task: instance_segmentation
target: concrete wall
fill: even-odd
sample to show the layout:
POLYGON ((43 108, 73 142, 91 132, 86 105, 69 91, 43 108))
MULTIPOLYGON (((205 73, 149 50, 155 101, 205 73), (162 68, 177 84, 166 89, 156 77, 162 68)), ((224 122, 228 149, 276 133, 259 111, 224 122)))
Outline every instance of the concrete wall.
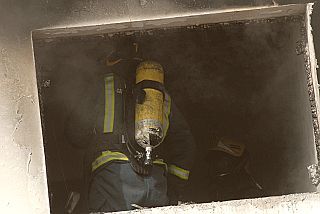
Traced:
POLYGON ((275 195, 314 190, 307 175, 307 166, 316 163, 312 121, 309 99, 305 99, 308 97, 308 92, 306 76, 304 65, 304 55, 297 53, 297 44, 303 39, 299 27, 291 25, 291 29, 290 33, 285 33, 284 29, 290 28, 288 24, 281 32, 277 31, 271 32, 282 34, 287 42, 281 41, 282 45, 287 44, 289 47, 274 46, 269 50, 274 53, 274 58, 272 61, 276 63, 270 76, 264 78, 264 87, 260 92, 256 91, 252 103, 254 111, 252 128, 249 132, 248 138, 252 147, 253 172, 261 171, 268 172, 264 175, 258 173, 257 179, 259 178, 266 188, 277 189, 275 195), (270 182, 270 178, 279 178, 278 182, 270 182), (255 150, 261 150, 261 152, 255 152, 255 150), (276 54, 280 54, 277 58, 276 54), (263 164, 269 162, 270 164, 263 164))
POLYGON ((0 48, 1 52, 0 75, 0 137, 2 154, 0 158, 0 187, 1 191, 0 198, 0 210, 4 213, 48 213, 49 209, 46 185, 46 172, 44 164, 43 150, 38 102, 35 73, 30 34, 31 30, 47 27, 85 25, 110 22, 129 21, 133 19, 164 16, 186 13, 197 10, 206 11, 215 8, 224 8, 237 6, 272 5, 274 1, 242 1, 241 5, 233 0, 231 4, 224 1, 204 1, 196 4, 191 1, 148 1, 147 5, 142 5, 136 0, 107 1, 91 0, 72 1, 62 0, 49 0, 10 1, 0 0, 0 48))
MULTIPOLYGON (((217 45, 209 44, 212 48, 210 55, 202 48, 210 64, 201 63, 199 58, 189 53, 187 47, 185 57, 172 56, 174 62, 180 62, 179 66, 180 74, 173 87, 177 100, 182 102, 181 106, 186 115, 199 143, 199 148, 198 160, 204 159, 206 148, 212 139, 213 135, 217 133, 221 136, 232 136, 244 142, 250 152, 252 174, 265 189, 268 195, 277 195, 314 190, 308 178, 306 167, 315 162, 313 131, 310 107, 304 65, 304 56, 296 54, 296 43, 303 38, 300 31, 302 22, 277 19, 276 23, 261 22, 248 24, 244 26, 229 25, 213 32, 224 35, 207 34, 208 37, 213 37, 217 45), (178 86, 180 81, 184 82, 183 86, 178 86), (188 102, 182 103, 187 98, 188 102), (189 63, 183 62, 182 58, 189 63)), ((202 160, 195 166, 195 170, 191 177, 191 181, 199 184, 189 193, 197 193, 198 188, 205 192, 208 185, 205 181, 207 176, 204 172, 207 161, 202 160)), ((194 45, 202 46, 195 41, 194 45)), ((200 199, 203 193, 199 192, 200 199)), ((201 40, 199 35, 197 41, 201 40)))
MULTIPOLYGON (((147 209, 131 211, 130 213, 136 214, 155 214, 166 213, 170 214, 181 213, 195 213, 214 214, 225 213, 232 214, 245 213, 268 214, 274 214, 283 213, 287 214, 310 213, 318 213, 320 209, 319 197, 319 193, 313 193, 309 194, 302 194, 281 196, 279 197, 265 198, 253 200, 251 199, 238 201, 220 202, 201 204, 192 204, 186 205, 147 209)), ((129 213, 130 212, 117 212, 123 214, 129 213)))

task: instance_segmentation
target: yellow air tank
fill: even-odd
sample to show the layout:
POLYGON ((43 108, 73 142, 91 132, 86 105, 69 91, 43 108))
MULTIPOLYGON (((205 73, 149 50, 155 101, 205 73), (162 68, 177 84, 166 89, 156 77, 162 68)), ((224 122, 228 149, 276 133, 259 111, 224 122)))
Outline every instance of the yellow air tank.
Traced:
MULTIPOLYGON (((152 158, 147 156, 151 154, 151 150, 156 147, 161 143, 163 137, 163 108, 164 96, 163 91, 158 90, 154 88, 146 86, 142 89, 145 93, 144 99, 142 103, 136 103, 135 110, 135 139, 138 144, 145 149, 147 158, 152 158)), ((143 82, 141 81, 154 83, 157 85, 164 85, 164 71, 162 67, 159 63, 152 61, 145 61, 140 63, 136 71, 136 84, 143 82)))

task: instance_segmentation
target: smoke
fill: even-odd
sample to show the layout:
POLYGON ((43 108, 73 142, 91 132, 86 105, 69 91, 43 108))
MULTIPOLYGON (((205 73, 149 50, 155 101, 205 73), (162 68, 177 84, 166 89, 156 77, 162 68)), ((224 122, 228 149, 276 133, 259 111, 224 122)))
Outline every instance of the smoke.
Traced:
MULTIPOLYGON (((57 39, 48 43, 35 42, 35 52, 39 78, 52 80, 50 88, 45 92, 43 101, 48 107, 45 120, 52 120, 51 124, 57 126, 63 122, 71 107, 76 105, 85 90, 97 81, 96 77, 105 71, 106 67, 99 60, 118 47, 119 42, 132 41, 137 41, 145 58, 155 60, 162 64, 166 72, 165 83, 175 102, 184 114, 190 125, 200 147, 204 150, 216 134, 237 137, 245 142, 253 160, 252 165, 254 174, 270 194, 278 194, 309 190, 307 174, 302 171, 309 161, 310 146, 304 148, 300 143, 306 139, 311 146, 312 140, 306 136, 312 136, 312 127, 307 120, 309 105, 305 82, 305 77, 303 72, 303 59, 295 54, 296 40, 300 39, 299 31, 301 22, 295 19, 289 20, 283 18, 276 21, 222 24, 217 24, 205 28, 199 27, 191 29, 185 28, 180 28, 168 30, 160 29, 149 32, 138 32, 130 35, 122 34, 115 36, 103 36, 57 39)), ((76 176, 78 169, 71 164, 68 177, 76 176)), ((58 139, 63 143, 62 127, 57 129, 58 139)), ((50 154, 49 146, 46 152, 50 154)), ((63 156, 68 157, 67 152, 63 156)), ((51 168, 54 172, 54 164, 51 168)))

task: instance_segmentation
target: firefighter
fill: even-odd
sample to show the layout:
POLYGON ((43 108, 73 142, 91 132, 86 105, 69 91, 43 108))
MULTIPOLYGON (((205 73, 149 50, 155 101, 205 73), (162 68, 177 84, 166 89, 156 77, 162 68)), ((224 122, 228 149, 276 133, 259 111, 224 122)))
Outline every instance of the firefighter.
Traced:
POLYGON ((82 97, 80 102, 73 110, 68 119, 66 129, 67 140, 74 146, 87 149, 89 155, 86 162, 90 164, 90 176, 88 189, 88 206, 90 212, 105 212, 125 210, 129 210, 139 207, 150 207, 172 205, 184 200, 184 188, 188 180, 194 154, 194 142, 187 123, 173 102, 164 86, 165 74, 163 67, 155 61, 144 61, 139 53, 137 44, 128 38, 118 42, 114 51, 106 59, 106 72, 102 73, 82 97))
POLYGON ((264 196, 264 191, 261 186, 256 181, 248 171, 249 155, 244 144, 238 140, 230 137, 224 137, 213 140, 215 141, 213 145, 209 150, 205 158, 208 165, 207 177, 209 178, 209 183, 206 188, 207 194, 209 201, 223 201, 227 200, 260 197, 264 196))

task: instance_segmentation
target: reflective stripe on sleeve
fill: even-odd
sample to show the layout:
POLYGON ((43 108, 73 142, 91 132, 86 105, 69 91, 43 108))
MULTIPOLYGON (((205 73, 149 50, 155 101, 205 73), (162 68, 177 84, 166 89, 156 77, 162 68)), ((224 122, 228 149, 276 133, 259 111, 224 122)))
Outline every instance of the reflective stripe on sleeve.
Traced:
POLYGON ((96 170, 96 169, 104 164, 105 164, 111 161, 127 161, 129 160, 127 156, 120 152, 104 151, 92 164, 92 171, 96 170))
POLYGON ((114 122, 114 114, 115 102, 114 83, 114 78, 112 74, 105 77, 105 108, 104 123, 104 127, 103 131, 104 133, 108 133, 113 132, 114 122))
POLYGON ((164 166, 166 171, 168 171, 168 167, 167 164, 162 160, 164 159, 157 159, 153 161, 153 164, 161 165, 164 166))
POLYGON ((176 166, 177 165, 169 165, 168 169, 169 173, 174 175, 180 178, 180 179, 187 180, 188 180, 189 176, 190 171, 189 173, 189 171, 176 166))
MULTIPOLYGON (((164 137, 166 136, 169 126, 169 118, 171 110, 171 97, 166 93, 165 92, 164 108, 163 106, 164 110, 163 112, 164 116, 163 119, 163 123, 164 137)), ((163 139, 164 141, 164 138, 163 139)))

